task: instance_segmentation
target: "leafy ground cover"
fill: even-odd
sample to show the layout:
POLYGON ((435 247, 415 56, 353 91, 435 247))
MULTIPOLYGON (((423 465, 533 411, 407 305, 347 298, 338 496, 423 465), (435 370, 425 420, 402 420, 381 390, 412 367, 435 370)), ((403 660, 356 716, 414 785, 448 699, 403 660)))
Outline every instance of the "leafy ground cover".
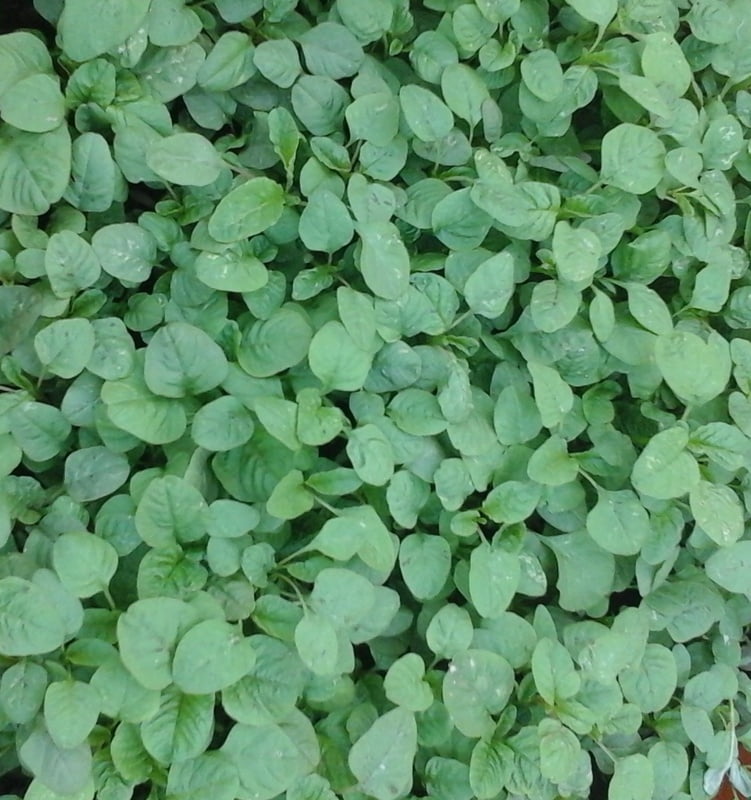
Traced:
POLYGON ((745 531, 751 499, 751 281, 748 274, 751 99, 751 3, 741 0, 37 0, 22 21, 4 20, 0 51, 0 778, 5 797, 32 800, 292 800, 509 799, 703 800, 729 780, 746 795, 751 783, 737 757, 739 742, 751 745, 746 629, 751 619, 751 541, 745 531))

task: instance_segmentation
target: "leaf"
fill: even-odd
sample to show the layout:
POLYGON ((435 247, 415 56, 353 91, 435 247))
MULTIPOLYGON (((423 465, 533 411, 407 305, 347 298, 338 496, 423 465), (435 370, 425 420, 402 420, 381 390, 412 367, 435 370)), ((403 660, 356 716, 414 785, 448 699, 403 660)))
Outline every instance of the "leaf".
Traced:
POLYGON ((156 259, 156 243, 152 235, 134 223, 118 223, 105 226, 96 231, 92 238, 92 247, 104 271, 123 282, 138 284, 148 279, 156 259))
POLYGON ((348 757, 348 765, 363 792, 379 800, 393 800, 409 792, 412 786, 412 774, 413 762, 417 749, 417 728, 414 716, 410 711, 402 708, 396 708, 379 717, 373 724, 355 743, 350 750, 348 757))
POLYGON ((220 347, 204 332, 196 327, 184 322, 171 322, 159 329, 150 340, 145 352, 144 369, 144 378, 147 386, 154 394, 174 398, 203 393, 215 388, 226 378, 228 369, 226 357, 220 347))
POLYGON ((326 676, 336 675, 339 661, 339 642, 336 629, 331 621, 325 616, 315 613, 307 613, 300 619, 295 628, 294 638, 298 654, 305 665, 317 675, 326 676))
POLYGON ((402 539, 399 550, 399 564, 402 576, 411 593, 419 600, 426 600, 436 596, 440 592, 447 580, 451 567, 451 550, 446 540, 439 536, 421 533, 413 533, 402 539))
POLYGON ((347 245, 352 239, 354 235, 354 225, 345 204, 330 191, 324 188, 319 188, 309 197, 308 202, 300 217, 299 228, 299 235, 305 246, 312 250, 325 252, 330 254, 347 245))
POLYGON ((655 188, 663 176, 664 169, 665 147, 655 133, 648 129, 629 123, 622 123, 606 133, 602 140, 602 155, 601 178, 603 182, 634 194, 645 194, 655 188))
POLYGON ((46 74, 33 74, 17 82, 0 97, 0 115, 5 122, 21 130, 36 133, 42 133, 55 130, 63 121, 65 113, 64 99, 60 87, 58 79, 46 74))
POLYGON ((0 579, 0 654, 7 657, 19 657, 44 654, 55 650, 62 645, 66 637, 64 622, 53 598, 49 598, 43 589, 36 584, 16 576, 8 576, 0 579))
POLYGON ((483 543, 476 547, 471 553, 469 572, 469 588, 472 601, 479 614, 485 618, 497 618, 508 608, 518 588, 521 572, 518 555, 510 553, 498 547, 492 547, 483 543))
POLYGON ((555 225, 552 244, 554 257, 558 274, 562 280, 577 284, 591 281, 597 271, 602 253, 602 246, 598 237, 590 231, 582 227, 574 228, 566 221, 561 221, 555 225))
POLYGON ((480 737, 490 735, 495 727, 494 717, 505 708, 515 685, 513 670, 509 664, 502 656, 490 651, 469 649, 453 657, 450 667, 443 680, 443 700, 455 725, 461 733, 469 737, 480 737))
POLYGON ((209 796, 217 800, 233 800, 239 789, 239 778, 237 770, 229 758, 220 752, 210 751, 199 755, 195 758, 177 762, 170 765, 167 781, 167 797, 171 800, 199 800, 209 796))
POLYGON ((284 207, 284 194, 281 186, 269 178, 259 177, 248 180, 233 189, 221 199, 209 220, 208 229, 211 236, 219 242, 236 242, 264 231, 280 220, 284 207))
POLYGON ((86 741, 94 726, 99 715, 99 700, 96 690, 88 684, 78 681, 69 680, 52 682, 47 688, 44 698, 44 713, 45 725, 52 739, 59 747, 68 749, 76 747, 86 741))
POLYGON ((751 547, 747 541, 739 541, 714 552, 705 563, 706 574, 717 584, 728 591, 740 594, 748 594, 751 590, 749 566, 751 562, 751 547))
POLYGON ((90 533, 80 531, 64 533, 55 542, 52 549, 52 564, 64 586, 77 597, 90 597, 107 588, 117 568, 118 562, 118 553, 111 544, 90 533))
POLYGON ((557 99, 562 93, 564 89, 563 76, 563 71, 556 55, 550 50, 544 48, 535 51, 526 56, 521 62, 520 67, 522 79, 525 85, 536 97, 545 102, 551 102, 557 99))
POLYGON ((270 800, 293 785, 300 779, 314 772, 321 757, 316 733, 307 718, 298 709, 293 709, 279 721, 253 725, 237 724, 232 727, 220 751, 229 757, 239 772, 241 793, 251 794, 259 800, 270 800))
POLYGON ((34 348, 41 364, 54 375, 63 378, 73 378, 85 368, 93 352, 95 342, 93 328, 88 320, 77 318, 53 321, 34 336, 34 348))
POLYGON ((45 253, 45 269, 55 296, 68 298, 96 283, 101 273, 100 264, 91 246, 82 238, 71 231, 60 231, 50 236, 45 253))
POLYGON ((66 126, 62 125, 47 133, 28 133, 6 125, 0 131, 0 209, 10 213, 36 215, 46 214, 52 205, 61 199, 68 183, 71 166, 71 140, 66 126))
POLYGON ((469 306, 475 313, 491 319, 500 316, 505 310, 515 290, 515 274, 513 257, 507 252, 492 257, 481 263, 468 278, 464 287, 465 300, 469 306))
POLYGON ((695 334, 681 330, 658 337, 655 346, 655 358, 657 366, 667 384, 685 405, 703 405, 721 393, 727 384, 730 376, 731 364, 727 341, 713 330, 705 342, 695 334))
POLYGON ((337 80, 355 75, 364 59, 364 52, 356 37, 344 26, 334 22, 321 22, 303 34, 299 39, 308 72, 314 75, 322 75, 337 80))
POLYGON ((626 756, 615 763, 615 771, 608 788, 608 800, 629 800, 651 796, 654 789, 654 779, 652 765, 646 756, 639 753, 626 756))
POLYGON ((171 686, 162 693, 159 708, 153 716, 142 723, 140 730, 144 747, 151 757, 164 766, 198 757, 207 749, 213 730, 213 697, 209 695, 191 695, 183 694, 171 686))
POLYGON ((205 186, 214 182, 220 175, 222 168, 222 161, 211 143, 204 137, 194 133, 178 133, 152 143, 148 148, 146 154, 146 162, 149 168, 167 182, 187 186, 205 186))
POLYGON ((116 0, 93 3, 88 0, 72 0, 66 3, 59 22, 63 51, 74 61, 83 62, 91 59, 121 44, 136 31, 146 15, 149 7, 149 0, 127 0, 123 3, 116 0))
POLYGON ((634 464, 631 476, 632 484, 637 491, 648 496, 663 499, 680 497, 689 492, 699 483, 700 477, 698 464, 692 455, 685 450, 688 440, 688 432, 684 427, 676 426, 655 434, 649 441, 634 464))
POLYGON ((135 525, 139 535, 146 543, 153 547, 168 547, 178 542, 192 542, 201 538, 205 531, 203 516, 206 504, 200 492, 186 481, 173 475, 153 479, 140 497, 135 516, 135 525))
POLYGON ((357 229, 362 243, 360 259, 360 268, 364 279, 368 287, 376 296, 389 300, 396 300, 406 292, 409 284, 410 262, 408 253, 400 237, 398 229, 390 222, 371 222, 358 225, 357 229))
POLYGON ((417 654, 408 653, 395 661, 390 667, 384 679, 384 689, 389 700, 394 703, 416 713, 427 710, 432 704, 434 700, 432 689, 423 679, 425 675, 425 666, 421 658, 417 654))
POLYGON ((605 490, 598 490, 598 501, 588 514, 586 524, 588 533, 603 549, 616 555, 636 555, 649 536, 650 523, 648 515, 636 495, 630 490, 609 491, 605 490))
POLYGON ((250 413, 235 396, 224 396, 203 405, 194 416, 191 428, 191 436, 199 446, 211 451, 227 451, 245 444, 253 436, 254 424, 250 413))
POLYGON ((253 666, 254 652, 248 641, 237 628, 224 621, 214 619, 200 622, 189 630, 179 641, 175 650, 172 668, 174 682, 178 688, 187 694, 207 695, 223 689, 240 680, 253 666))
POLYGON ((160 691, 172 684, 172 661, 175 647, 184 629, 195 622, 195 612, 181 601, 171 598, 160 597, 137 600, 117 620, 117 635, 121 659, 128 672, 145 688, 160 691))
POLYGON ((578 12, 584 18, 597 24, 602 28, 606 27, 612 20, 616 14, 618 6, 617 0, 575 0, 567 0, 565 1, 578 12))
POLYGON ((362 387, 371 368, 372 357, 369 353, 361 349, 350 337, 343 325, 336 321, 329 321, 314 335, 311 341, 308 356, 311 371, 322 383, 325 390, 356 391, 362 387))
POLYGON ((417 138, 425 142, 431 142, 439 140, 447 136, 453 128, 454 121, 452 112, 434 93, 427 89, 411 84, 402 87, 399 92, 399 98, 403 116, 409 128, 417 138))
POLYGON ((689 502, 691 510, 697 523, 706 534, 717 544, 722 547, 733 544, 741 538, 744 532, 744 509, 735 492, 728 486, 716 485, 707 481, 702 480, 689 492, 689 502))

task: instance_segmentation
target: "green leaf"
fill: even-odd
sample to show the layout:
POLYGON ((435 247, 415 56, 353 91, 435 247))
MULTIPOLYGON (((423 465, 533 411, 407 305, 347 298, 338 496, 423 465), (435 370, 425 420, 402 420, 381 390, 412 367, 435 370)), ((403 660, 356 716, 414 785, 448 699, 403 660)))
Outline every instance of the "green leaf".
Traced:
POLYGON ((527 474, 530 479, 544 485, 553 486, 559 486, 574 480, 579 470, 578 463, 568 453, 565 440, 557 435, 553 435, 537 448, 530 458, 527 468, 527 474))
POLYGON ((135 525, 140 537, 152 547, 168 547, 178 542, 186 543, 198 540, 205 534, 203 515, 206 504, 200 492, 186 481, 172 474, 152 480, 139 500, 135 516, 135 525))
POLYGON ((495 522, 510 524, 521 522, 530 517, 534 512, 542 498, 542 491, 540 486, 534 483, 514 480, 502 483, 492 489, 486 497, 482 505, 482 512, 495 522))
POLYGON ((123 282, 137 284, 147 280, 156 261, 156 243, 152 235, 134 223, 118 223, 105 226, 96 231, 92 238, 92 247, 104 271, 123 282))
POLYGON ((343 22, 355 35, 361 42, 368 43, 374 41, 382 37, 391 27, 394 9, 389 0, 376 0, 365 7, 356 0, 336 0, 336 9, 343 22))
POLYGON ((487 86, 477 72, 464 64, 455 63, 447 66, 443 71, 441 77, 441 87, 443 96, 446 103, 453 112, 471 126, 475 126, 482 121, 483 104, 490 96, 487 86))
POLYGON ((233 245, 219 253, 202 252, 195 260, 195 269, 196 277, 204 284, 214 289, 227 292, 252 292, 264 287, 268 281, 268 272, 264 264, 259 259, 247 252, 246 248, 240 245, 233 245))
POLYGON ((654 790, 654 778, 652 765, 646 756, 638 753, 626 756, 616 762, 614 774, 608 788, 608 800, 637 800, 637 798, 650 797, 654 790))
POLYGON ((336 629, 331 621, 325 615, 314 613, 305 613, 296 626, 294 634, 295 645, 301 660, 311 671, 320 676, 336 675, 339 662, 339 640, 336 629))
POLYGON ((309 197, 308 202, 300 217, 299 228, 299 235, 305 246, 311 250, 325 252, 330 254, 347 245, 352 239, 354 235, 354 225, 347 209, 343 202, 330 191, 324 188, 319 188, 309 197))
POLYGON ((448 543, 443 537, 422 533, 413 533, 401 540, 398 559, 402 577, 413 596, 419 600, 426 600, 436 596, 443 589, 451 569, 451 551, 448 543))
POLYGON ((375 424, 367 424, 353 430, 349 433, 346 448, 346 452, 352 467, 363 482, 376 486, 382 486, 388 483, 394 472, 394 455, 392 445, 382 431, 375 424))
POLYGON ((61 125, 53 130, 45 133, 30 133, 18 130, 10 126, 4 126, 0 132, 0 209, 11 213, 35 215, 46 214, 54 203, 60 200, 68 184, 71 166, 71 141, 67 126, 61 125))
POLYGON ((0 708, 10 721, 15 724, 21 725, 30 723, 41 709, 49 680, 46 670, 40 665, 26 659, 19 661, 5 669, 0 680, 0 708))
POLYGON ((151 757, 161 764, 166 766, 199 756, 208 748, 213 731, 213 695, 184 695, 172 686, 163 692, 158 710, 152 717, 142 723, 140 730, 144 747, 151 757))
POLYGON ((626 700, 636 705, 645 713, 655 713, 661 710, 670 702, 678 681, 678 672, 676 662, 672 652, 660 644, 648 643, 639 663, 624 670, 619 674, 618 679, 626 700))
POLYGON ((590 283, 599 266, 599 261, 602 254, 602 246, 598 237, 590 231, 582 227, 574 228, 566 221, 560 221, 555 226, 552 243, 553 253, 558 274, 561 279, 575 284, 590 283))
POLYGON ((254 652, 249 642, 235 626, 221 620, 212 619, 201 622, 192 628, 180 639, 175 650, 172 668, 174 682, 178 688, 187 694, 210 694, 223 689, 237 682, 253 668, 254 652))
POLYGON ((73 141, 71 171, 71 181, 64 193, 64 199, 79 210, 94 212, 105 211, 111 207, 115 199, 116 187, 120 174, 111 153, 107 140, 100 134, 86 131, 73 141))
POLYGON ((711 554, 705 563, 705 569, 708 576, 717 584, 728 591, 740 594, 748 594, 751 590, 751 573, 748 568, 751 563, 751 543, 747 541, 738 541, 711 554))
POLYGON ((636 555, 649 536, 650 524, 648 514, 635 494, 629 490, 610 491, 599 489, 597 503, 588 514, 586 524, 588 533, 603 549, 616 555, 636 555))
POLYGON ((90 597, 107 588, 117 568, 118 562, 118 553, 111 544, 90 533, 80 531, 64 533, 55 542, 52 549, 52 564, 64 586, 77 597, 90 597))
POLYGON ((665 146, 652 130, 629 123, 622 123, 606 133, 602 139, 601 178, 603 182, 634 194, 645 194, 654 189, 662 178, 664 171, 665 146))
POLYGON ((44 716, 46 728, 54 742, 61 748, 73 748, 85 742, 93 729, 99 715, 99 698, 95 689, 88 684, 78 681, 69 680, 53 682, 49 685, 44 697, 44 716))
POLYGON ((364 52, 356 37, 344 26, 334 22, 325 21, 306 31, 299 39, 308 72, 314 75, 322 75, 337 80, 354 76, 357 72, 364 59, 364 52))
POLYGON ((413 714, 405 708, 396 708, 379 717, 373 724, 355 743, 350 750, 348 757, 348 765, 358 782, 360 790, 377 800, 393 800, 406 794, 411 790, 413 778, 412 773, 413 763, 417 750, 417 728, 413 714))
POLYGON ((222 198, 209 220, 208 229, 211 236, 219 242, 235 242, 265 231, 279 221, 284 209, 284 193, 281 186, 269 178, 261 177, 251 179, 234 188, 222 198))
POLYGON ((610 23, 617 13, 618 5, 617 0, 566 0, 569 6, 573 8, 584 18, 604 28, 610 23))
POLYGON ((537 690, 546 703, 552 706, 561 701, 569 699, 575 696, 581 687, 581 678, 567 649, 556 640, 545 637, 540 639, 535 647, 531 663, 532 673, 537 690))
POLYGON ((445 138, 451 131, 454 124, 453 113, 431 90, 412 84, 401 87, 399 97, 403 116, 409 128, 418 139, 425 142, 432 142, 445 138))
POLYGON ((689 504, 694 518, 703 531, 717 544, 722 547, 730 545, 738 541, 742 536, 745 529, 744 516, 744 508, 735 492, 728 486, 717 485, 710 482, 702 480, 689 492, 689 504))
POLYGON ((415 713, 427 710, 433 703, 434 699, 432 689, 423 679, 425 675, 425 664, 418 654, 408 653, 395 661, 389 668, 384 679, 384 688, 387 698, 395 704, 415 713))
POLYGON ((635 489, 642 494, 661 499, 670 499, 680 497, 689 492, 699 483, 700 477, 698 464, 692 455, 686 451, 688 440, 688 430, 681 426, 675 426, 654 435, 636 460, 631 475, 631 480, 635 489))
POLYGON ((329 321, 314 335, 311 341, 308 356, 311 371, 322 383, 325 390, 356 391, 362 388, 371 367, 372 357, 369 353, 361 349, 352 339, 342 324, 336 321, 329 321))
POLYGON ((510 253, 506 252, 494 256, 481 263, 468 278, 464 287, 464 296, 469 307, 476 313, 484 317, 492 319, 501 315, 505 310, 515 290, 515 279, 514 260, 510 253))
POLYGON ((53 598, 49 597, 43 588, 34 583, 16 576, 9 576, 0 579, 0 654, 7 657, 19 657, 49 653, 61 647, 66 638, 65 624, 60 612, 56 606, 53 598))
POLYGON ((515 683, 513 669, 503 657, 490 651, 469 649, 455 656, 443 681, 443 699, 456 728, 467 737, 476 738, 491 735, 495 727, 494 717, 504 709, 512 693, 515 683))
POLYGON ((174 598, 159 597, 137 600, 117 620, 117 636, 121 658, 128 672, 145 688, 160 691, 172 684, 172 661, 175 647, 183 631, 195 622, 195 612, 186 604, 174 598))
POLYGON ((240 365, 248 374, 258 378, 265 378, 293 367, 306 357, 313 334, 310 324, 302 312, 289 305, 276 311, 267 319, 258 320, 245 330, 237 353, 237 358, 240 365))
POLYGON ((432 652, 442 657, 453 658, 469 649, 472 642, 473 634, 472 620, 466 610, 451 603, 448 603, 440 608, 430 621, 426 633, 426 641, 432 652))
POLYGON ((187 186, 205 186, 214 182, 219 176, 222 170, 222 161, 212 144, 203 136, 193 133, 178 133, 150 144, 146 153, 146 162, 149 168, 167 182, 187 186))
POLYGON ((126 379, 106 382, 102 387, 101 395, 109 420, 119 428, 150 444, 162 444, 180 439, 186 428, 187 422, 184 408, 173 400, 155 395, 150 392, 138 370, 134 370, 126 379))
POLYGON ((0 115, 5 122, 21 130, 36 133, 41 133, 55 130, 63 121, 65 113, 65 105, 58 78, 45 74, 34 74, 19 81, 0 96, 0 115))
POLYGON ((72 378, 79 374, 85 367, 93 352, 95 341, 93 328, 88 320, 77 318, 53 321, 34 336, 34 348, 40 361, 49 372, 63 378, 72 378))
POLYGON ((234 800, 239 790, 239 777, 236 767, 227 756, 220 752, 210 751, 193 758, 171 764, 167 779, 167 797, 171 800, 199 800, 208 797, 218 800, 234 800))
POLYGON ((728 342, 715 331, 711 332, 705 342, 696 334, 683 330, 677 331, 658 337, 655 346, 655 361, 666 383, 682 402, 688 405, 703 405, 719 395, 724 389, 730 377, 731 363, 728 342))
POLYGON ((251 795, 259 800, 270 800, 292 786, 301 778, 314 772, 321 757, 318 740, 312 725, 301 711, 293 709, 280 721, 254 725, 235 724, 231 729, 220 751, 228 756, 237 768, 240 776, 241 793, 251 795))
POLYGON ((259 72, 270 82, 282 88, 287 89, 292 86, 301 71, 301 67, 297 50, 293 42, 288 39, 264 40, 257 46, 253 55, 253 61, 259 72))
POLYGON ((479 614, 485 618, 498 618, 509 606, 518 588, 521 575, 521 570, 518 556, 505 550, 483 543, 473 549, 470 559, 469 576, 469 589, 472 602, 479 614))
POLYGON ((397 300, 407 291, 409 284, 410 261, 408 252, 395 225, 389 222, 370 222, 359 224, 357 229, 361 240, 360 268, 364 279, 368 287, 376 296, 389 300, 397 300))
POLYGON ((292 470, 277 483, 266 504, 266 510, 270 514, 281 519, 293 519, 307 513, 313 506, 315 502, 315 497, 304 485, 304 475, 298 470, 292 470))
POLYGON ((49 239, 45 253, 45 269, 53 291, 56 296, 63 298, 72 297, 80 291, 96 283, 101 273, 100 264, 92 248, 82 237, 71 231, 56 232, 49 239))
POLYGON ((191 429, 191 435, 193 439, 199 446, 211 451, 227 451, 245 444, 252 437, 254 430, 254 424, 250 413, 240 401, 234 396, 224 396, 210 402, 200 408, 193 418, 191 429))
POLYGON ((144 378, 147 386, 154 394, 174 398, 203 393, 215 388, 227 377, 228 367, 227 361, 221 348, 202 330, 185 322, 170 322, 158 330, 150 340, 145 352, 144 369, 144 378))
POLYGON ((225 92, 241 85, 255 74, 256 68, 253 62, 253 49, 250 37, 246 34, 239 31, 230 30, 219 37, 201 65, 197 75, 197 84, 208 92, 225 92))
POLYGON ((105 0, 101 2, 93 3, 88 0, 71 0, 66 3, 59 22, 63 51, 74 61, 83 62, 91 59, 121 44, 139 28, 149 8, 149 0, 105 0))
POLYGON ((564 89, 563 72, 559 61, 553 51, 544 48, 532 52, 521 61, 520 67, 523 83, 531 93, 544 102, 551 102, 559 98, 564 89))
POLYGON ((25 455, 36 461, 45 461, 60 453, 71 431, 71 425, 60 411, 53 406, 26 400, 10 412, 10 431, 15 441, 25 455))

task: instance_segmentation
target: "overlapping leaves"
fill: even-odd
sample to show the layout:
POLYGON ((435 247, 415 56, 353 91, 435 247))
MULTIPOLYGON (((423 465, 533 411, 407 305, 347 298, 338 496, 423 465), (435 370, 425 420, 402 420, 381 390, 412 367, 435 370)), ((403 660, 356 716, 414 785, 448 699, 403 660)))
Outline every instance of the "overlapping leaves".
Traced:
POLYGON ((590 797, 607 780, 610 800, 711 795, 727 774, 742 792, 749 784, 734 755, 749 720, 743 640, 751 594, 747 526, 751 448, 751 295, 747 281, 751 12, 745 0, 424 0, 216 0, 191 5, 181 0, 36 0, 40 28, 0 35, 0 775, 27 800, 127 800, 148 788, 153 798, 402 798, 590 797))

